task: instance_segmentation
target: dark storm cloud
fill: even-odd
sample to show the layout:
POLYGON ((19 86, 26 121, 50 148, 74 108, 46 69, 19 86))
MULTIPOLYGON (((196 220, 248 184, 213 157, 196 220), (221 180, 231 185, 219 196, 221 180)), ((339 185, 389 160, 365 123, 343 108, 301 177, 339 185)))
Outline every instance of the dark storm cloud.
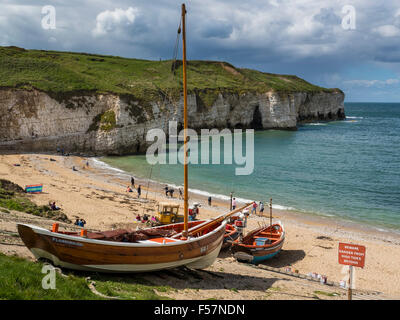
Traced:
POLYGON ((340 25, 343 18, 336 14, 334 9, 332 8, 321 8, 320 12, 317 14, 313 16, 314 20, 315 20, 325 25, 340 25))
POLYGON ((200 31, 201 36, 205 38, 229 38, 233 30, 233 26, 228 23, 223 21, 208 21, 207 24, 200 31))

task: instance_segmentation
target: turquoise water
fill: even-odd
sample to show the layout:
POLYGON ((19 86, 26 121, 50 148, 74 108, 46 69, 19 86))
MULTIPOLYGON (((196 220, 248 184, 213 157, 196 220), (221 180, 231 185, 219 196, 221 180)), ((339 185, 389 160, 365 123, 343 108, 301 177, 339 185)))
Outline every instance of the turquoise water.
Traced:
MULTIPOLYGON (((261 131, 255 133, 255 159, 254 172, 248 176, 234 176, 235 165, 189 165, 189 188, 205 191, 217 195, 228 195, 231 191, 239 198, 268 201, 272 197, 275 204, 306 213, 337 217, 385 228, 400 230, 400 104, 366 103, 345 103, 345 111, 347 117, 345 121, 324 122, 304 125, 297 131, 261 131)), ((123 157, 109 157, 100 159, 108 164, 143 178, 150 178, 150 166, 146 161, 145 156, 125 156, 123 157)), ((150 179, 179 185, 183 184, 183 166, 179 165, 154 165, 150 179)))

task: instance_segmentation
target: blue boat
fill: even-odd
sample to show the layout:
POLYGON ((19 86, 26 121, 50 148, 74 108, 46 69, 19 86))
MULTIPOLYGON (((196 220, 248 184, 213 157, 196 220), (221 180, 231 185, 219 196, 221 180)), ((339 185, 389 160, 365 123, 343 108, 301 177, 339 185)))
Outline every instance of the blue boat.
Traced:
POLYGON ((266 227, 262 227, 252 231, 245 236, 241 242, 240 239, 235 240, 232 244, 231 250, 235 258, 240 261, 257 264, 273 257, 279 253, 283 245, 285 238, 285 232, 283 226, 280 222, 276 223, 266 227))

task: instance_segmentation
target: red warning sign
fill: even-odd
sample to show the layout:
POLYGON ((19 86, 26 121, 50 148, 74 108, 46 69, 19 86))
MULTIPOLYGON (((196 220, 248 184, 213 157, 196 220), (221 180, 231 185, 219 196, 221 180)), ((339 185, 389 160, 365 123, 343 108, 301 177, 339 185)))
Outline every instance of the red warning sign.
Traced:
POLYGON ((352 244, 343 243, 339 243, 339 251, 338 249, 339 257, 339 264, 349 265, 364 268, 366 247, 364 246, 352 244))

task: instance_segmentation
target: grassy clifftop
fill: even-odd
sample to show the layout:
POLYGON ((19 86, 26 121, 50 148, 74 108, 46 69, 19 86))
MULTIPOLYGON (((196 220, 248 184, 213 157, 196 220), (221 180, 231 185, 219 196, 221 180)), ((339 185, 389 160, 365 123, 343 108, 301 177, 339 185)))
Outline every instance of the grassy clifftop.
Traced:
MULTIPOLYGON (((147 99, 159 98, 165 95, 178 97, 182 87, 182 65, 178 62, 175 77, 171 71, 171 60, 165 61, 153 61, 80 53, 34 50, 27 50, 15 47, 0 47, 0 87, 23 88, 27 89, 34 88, 50 93, 63 95, 68 93, 85 92, 128 94, 147 99)), ((339 89, 327 89, 313 85, 296 76, 272 74, 248 69, 237 68, 225 62, 209 61, 188 61, 188 91, 205 94, 219 92, 228 92, 239 93, 248 91, 265 92, 271 90, 286 92, 302 91, 309 92, 332 92, 339 89)))

